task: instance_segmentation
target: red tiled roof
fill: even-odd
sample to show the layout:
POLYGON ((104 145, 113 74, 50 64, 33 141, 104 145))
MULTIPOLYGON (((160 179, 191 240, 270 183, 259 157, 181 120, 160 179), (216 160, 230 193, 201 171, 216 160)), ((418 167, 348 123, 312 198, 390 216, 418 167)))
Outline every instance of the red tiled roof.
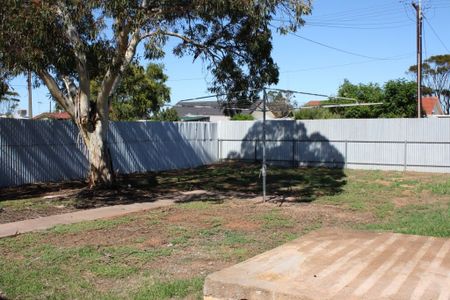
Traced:
POLYGON ((436 107, 436 111, 434 114, 441 115, 443 114, 443 112, 439 102, 439 99, 436 97, 422 97, 422 109, 424 113, 428 116, 428 115, 432 115, 436 107))
POLYGON ((36 116, 32 119, 47 119, 64 120, 69 120, 71 119, 70 115, 66 112, 56 112, 52 113, 43 113, 36 116))
POLYGON ((319 100, 313 100, 308 102, 303 106, 310 107, 320 106, 321 105, 321 101, 319 100))

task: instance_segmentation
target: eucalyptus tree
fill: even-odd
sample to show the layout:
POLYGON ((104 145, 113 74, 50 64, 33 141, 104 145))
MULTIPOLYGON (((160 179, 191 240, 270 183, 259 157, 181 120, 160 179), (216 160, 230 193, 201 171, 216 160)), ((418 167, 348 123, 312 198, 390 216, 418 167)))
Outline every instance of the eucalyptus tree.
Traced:
POLYGON ((105 139, 107 133, 111 98, 120 82, 122 74, 135 57, 138 45, 142 43, 146 59, 154 60, 164 57, 167 40, 172 39, 178 41, 172 50, 176 56, 191 55, 194 59, 203 59, 214 78, 210 88, 215 92, 238 93, 245 91, 256 91, 266 84, 276 83, 278 79, 278 69, 271 57, 272 43, 272 28, 284 33, 298 28, 303 23, 302 16, 310 12, 312 0, 3 0, 0 9, 0 59, 7 69, 22 72, 30 70, 46 85, 54 99, 68 112, 79 129, 89 153, 90 171, 90 185, 109 184, 114 180, 110 156, 105 139), (96 97, 91 96, 90 79, 101 77, 100 89, 96 97), (270 24, 275 15, 285 22, 270 24))
MULTIPOLYGON (((446 114, 450 114, 450 97, 448 96, 450 93, 450 54, 446 54, 442 55, 438 55, 432 56, 426 59, 422 65, 422 72, 424 83, 426 87, 432 90, 432 93, 438 97, 443 109, 446 114)), ((414 65, 409 68, 410 73, 417 77, 417 65, 414 65)))

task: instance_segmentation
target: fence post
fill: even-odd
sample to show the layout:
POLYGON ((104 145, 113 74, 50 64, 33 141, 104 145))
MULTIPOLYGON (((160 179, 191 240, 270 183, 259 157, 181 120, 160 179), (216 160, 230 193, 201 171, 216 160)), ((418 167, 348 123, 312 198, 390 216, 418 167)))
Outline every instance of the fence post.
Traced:
POLYGON ((345 152, 344 156, 345 154, 344 161, 344 168, 345 168, 349 167, 347 166, 348 162, 348 141, 346 138, 345 143, 345 152))
POLYGON ((293 167, 296 167, 295 158, 295 139, 293 139, 292 142, 292 163, 293 167))
POLYGON ((407 144, 408 144, 406 139, 405 138, 404 145, 404 171, 408 170, 407 169, 407 144))
POLYGON ((257 162, 257 144, 258 140, 255 140, 254 155, 254 162, 257 162))

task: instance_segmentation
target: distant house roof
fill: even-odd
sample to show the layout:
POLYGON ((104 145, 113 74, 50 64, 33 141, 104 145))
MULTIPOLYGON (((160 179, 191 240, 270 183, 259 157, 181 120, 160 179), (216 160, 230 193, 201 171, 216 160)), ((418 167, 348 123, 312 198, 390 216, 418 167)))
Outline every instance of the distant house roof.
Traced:
POLYGON ((55 120, 70 120, 71 118, 71 116, 66 112, 54 112, 52 113, 42 113, 34 117, 33 118, 33 119, 40 120, 46 120, 50 119, 55 120))
POLYGON ((322 101, 318 100, 312 100, 310 101, 305 104, 304 103, 304 107, 316 107, 321 105, 322 103, 322 101))
POLYGON ((220 104, 216 101, 193 101, 189 102, 179 102, 173 107, 177 112, 178 116, 181 118, 188 116, 220 116, 224 115, 223 110, 220 104))
POLYGON ((444 114, 438 98, 436 97, 422 97, 422 107, 423 113, 427 115, 427 116, 436 115, 442 115, 444 114))

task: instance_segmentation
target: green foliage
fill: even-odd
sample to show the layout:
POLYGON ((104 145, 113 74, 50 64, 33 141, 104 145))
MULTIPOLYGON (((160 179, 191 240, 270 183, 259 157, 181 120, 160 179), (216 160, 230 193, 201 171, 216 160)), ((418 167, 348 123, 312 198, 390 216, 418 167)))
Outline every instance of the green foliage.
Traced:
MULTIPOLYGON (((372 83, 355 85, 346 80, 344 82, 338 90, 338 96, 343 97, 356 99, 361 103, 383 103, 382 105, 370 106, 361 106, 341 108, 332 108, 331 110, 336 113, 342 115, 343 118, 408 118, 415 117, 416 113, 416 86, 414 82, 401 79, 396 80, 391 80, 387 82, 381 87, 377 84, 372 83)), ((348 103, 348 101, 333 101, 336 103, 348 103)))
POLYGON ((37 73, 41 70, 51 71, 63 91, 65 85, 59 81, 60 75, 66 75, 78 82, 87 67, 87 77, 104 79, 124 66, 125 48, 131 43, 120 44, 123 36, 131 38, 138 32, 142 36, 135 41, 143 44, 145 58, 151 60, 162 58, 165 54, 165 48, 170 36, 180 43, 174 44, 173 53, 178 56, 190 55, 195 59, 203 59, 215 78, 209 90, 218 93, 226 92, 228 99, 246 99, 237 101, 249 105, 264 85, 278 82, 278 68, 271 57, 272 43, 271 20, 281 8, 291 18, 274 29, 284 33, 295 30, 303 24, 302 16, 311 12, 311 0, 241 1, 222 0, 218 1, 192 0, 188 1, 142 1, 104 0, 94 1, 86 0, 73 2, 43 1, 23 1, 5 0, 0 9, 2 20, 0 27, 0 53, 5 53, 1 58, 7 70, 21 71, 32 70, 37 73), (81 66, 79 61, 86 57, 86 64, 81 66))
MULTIPOLYGON (((170 101, 170 88, 165 84, 167 77, 164 73, 163 66, 156 64, 150 64, 145 68, 135 63, 129 66, 123 75, 120 84, 111 98, 111 120, 129 120, 148 119, 151 114, 156 114, 165 103, 170 101)), ((91 90, 92 96, 97 97, 101 87, 101 78, 91 81, 91 90)))
MULTIPOLYGON (((367 84, 361 84, 355 85, 346 80, 344 82, 340 87, 338 91, 338 96, 343 97, 357 99, 361 103, 376 103, 383 102, 383 89, 379 85, 371 83, 367 84)), ((379 106, 360 106, 358 107, 334 108, 333 111, 340 114, 345 118, 375 118, 379 116, 379 106)), ((355 101, 342 101, 341 103, 355 103, 355 101)))
POLYGON ((417 113, 417 95, 416 86, 415 82, 400 79, 398 80, 391 80, 387 82, 384 86, 384 103, 385 103, 382 107, 380 117, 391 118, 411 118, 416 117, 417 113))
POLYGON ((8 80, 6 76, 1 74, 3 72, 0 72, 0 114, 11 114, 16 107, 17 107, 20 100, 18 97, 20 95, 14 91, 8 83, 8 80))
POLYGON ((340 115, 325 108, 312 108, 310 109, 300 109, 294 112, 294 116, 295 120, 302 120, 321 119, 338 119, 342 117, 340 115))
POLYGON ((157 121, 167 121, 171 122, 180 121, 180 119, 177 112, 174 108, 169 108, 161 110, 160 111, 156 113, 156 115, 152 117, 152 120, 157 121))
POLYGON ((254 115, 246 114, 237 114, 233 116, 230 119, 230 120, 235 121, 246 121, 246 120, 248 121, 255 120, 253 116, 254 115))

